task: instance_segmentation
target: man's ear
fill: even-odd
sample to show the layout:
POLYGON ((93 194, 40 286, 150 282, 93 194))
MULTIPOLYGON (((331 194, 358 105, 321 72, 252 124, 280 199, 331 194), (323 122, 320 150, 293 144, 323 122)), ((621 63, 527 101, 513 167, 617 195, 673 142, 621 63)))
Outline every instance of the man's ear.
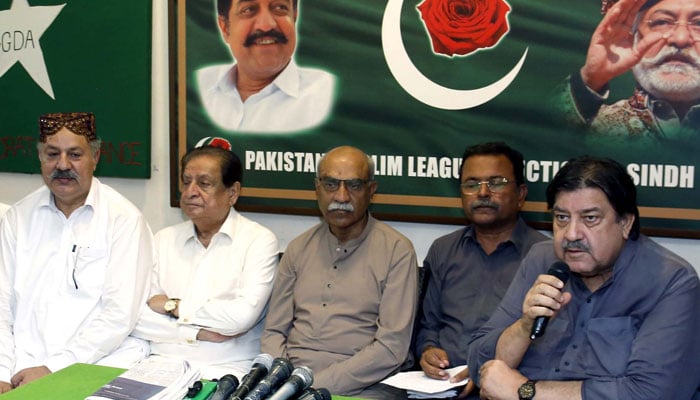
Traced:
POLYGON ((229 35, 229 26, 228 19, 223 16, 219 15, 217 19, 218 24, 220 31, 224 37, 226 39, 229 35))
POLYGON ((378 187, 378 182, 376 181, 372 181, 368 183, 370 184, 369 185, 370 197, 371 199, 374 195, 378 187))
POLYGON ((528 188, 526 184, 522 184, 518 186, 518 205, 519 209, 522 209, 526 200, 528 192, 528 188))
POLYGON ((632 214, 627 214, 623 215, 620 219, 619 223, 622 230, 623 238, 626 240, 630 239, 629 238, 630 232, 635 220, 635 216, 632 214))
POLYGON ((240 195, 241 185, 239 181, 236 181, 229 189, 228 187, 229 194, 229 198, 230 206, 232 206, 233 207, 236 203, 240 195))

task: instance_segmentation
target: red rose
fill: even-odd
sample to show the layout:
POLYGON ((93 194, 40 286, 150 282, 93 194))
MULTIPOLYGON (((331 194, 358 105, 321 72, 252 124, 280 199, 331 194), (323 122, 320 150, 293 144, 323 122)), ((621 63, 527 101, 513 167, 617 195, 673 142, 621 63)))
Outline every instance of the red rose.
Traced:
POLYGON ((451 56, 468 54, 478 49, 494 46, 509 29, 506 15, 512 8, 503 0, 425 0, 417 6, 427 30, 431 38, 434 52, 451 56))

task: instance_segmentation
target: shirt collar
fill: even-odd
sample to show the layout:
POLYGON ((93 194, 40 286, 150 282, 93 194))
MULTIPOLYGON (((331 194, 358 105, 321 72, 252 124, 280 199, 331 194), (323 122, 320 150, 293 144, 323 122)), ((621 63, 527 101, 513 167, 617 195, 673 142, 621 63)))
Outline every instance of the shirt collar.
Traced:
MULTIPOLYGON (((512 243, 518 252, 520 252, 524 245, 526 240, 529 227, 521 217, 518 217, 516 224, 509 238, 499 244, 499 248, 506 243, 512 243)), ((464 243, 471 241, 476 244, 478 244, 476 237, 476 231, 473 224, 466 225, 466 227, 460 240, 464 243)))
MULTIPOLYGON (((96 189, 100 183, 98 179, 92 176, 91 181, 90 189, 84 203, 80 208, 84 206, 88 206, 94 209, 97 202, 98 195, 96 189)), ((55 211, 61 212, 57 207, 55 202, 55 198, 53 194, 46 185, 46 191, 44 197, 43 195, 39 202, 39 207, 47 207, 55 211)))
MULTIPOLYGON (((272 90, 277 88, 286 94, 295 98, 299 96, 301 83, 299 68, 293 58, 282 71, 273 81, 273 82, 261 90, 259 93, 272 90)), ((233 91, 238 92, 236 87, 237 73, 237 63, 230 68, 224 70, 222 74, 218 77, 215 89, 224 92, 228 92, 233 91)))
MULTIPOLYGON (((239 215, 236 210, 232 207, 229 212, 224 222, 212 239, 212 241, 221 239, 215 239, 218 237, 225 237, 232 241, 236 231, 238 218, 239 215)), ((182 245, 183 245, 191 241, 197 241, 195 227, 193 222, 189 219, 189 229, 185 230, 183 235, 179 239, 182 245)))

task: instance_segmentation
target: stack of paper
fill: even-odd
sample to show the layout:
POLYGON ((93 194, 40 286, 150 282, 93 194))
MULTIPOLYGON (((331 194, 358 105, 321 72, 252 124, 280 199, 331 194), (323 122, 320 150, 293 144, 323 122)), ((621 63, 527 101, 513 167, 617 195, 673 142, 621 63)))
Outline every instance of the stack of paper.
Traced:
MULTIPOLYGON (((399 373, 386 379, 382 383, 406 390, 409 398, 414 398, 418 399, 425 398, 446 398, 455 397, 458 393, 454 388, 468 384, 468 379, 453 383, 448 380, 439 380, 430 378, 425 375, 423 371, 410 371, 399 373)), ((449 374, 449 376, 453 376, 468 367, 465 365, 454 367, 446 370, 449 374)))
POLYGON ((191 368, 187 361, 158 356, 149 356, 102 387, 85 400, 181 400, 186 394, 187 390, 200 376, 199 370, 191 368))

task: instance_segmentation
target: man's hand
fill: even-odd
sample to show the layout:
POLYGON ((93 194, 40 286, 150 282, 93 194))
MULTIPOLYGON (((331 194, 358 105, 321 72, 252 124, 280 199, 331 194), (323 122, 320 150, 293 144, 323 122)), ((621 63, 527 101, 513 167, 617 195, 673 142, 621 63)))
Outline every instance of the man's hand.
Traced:
POLYGON ((12 383, 0 381, 0 394, 8 392, 13 389, 12 383))
POLYGON ((165 302, 169 300, 168 296, 164 294, 158 294, 153 296, 147 301, 147 305, 148 305, 150 309, 157 313, 165 315, 169 315, 164 309, 165 302))
POLYGON ((482 399, 497 400, 503 400, 512 399, 517 396, 518 390, 521 385, 527 381, 526 377, 522 375, 519 371, 511 368, 504 362, 500 360, 490 360, 483 364, 479 372, 480 376, 480 396, 482 399))
POLYGON ((528 336, 535 319, 540 316, 552 317, 564 306, 571 300, 571 294, 567 292, 561 292, 564 283, 553 275, 545 274, 541 274, 527 293, 523 302, 523 310, 522 325, 525 329, 528 336))
POLYGON ((231 339, 237 336, 228 336, 224 335, 205 329, 199 329, 196 339, 202 341, 206 341, 218 343, 224 342, 231 339))
POLYGON ((427 346, 421 356, 420 365, 426 376, 435 379, 445 380, 449 379, 449 374, 444 370, 450 365, 448 357, 446 353, 443 349, 433 346, 427 346))
POLYGON ((11 383, 14 387, 18 387, 31 382, 42 377, 51 373, 51 372, 47 367, 43 366, 39 366, 37 367, 26 368, 16 373, 11 379, 11 383))
POLYGON ((661 33, 650 32, 635 43, 633 27, 636 16, 646 0, 621 0, 608 10, 604 17, 592 35, 585 62, 580 71, 583 82, 590 88, 600 93, 612 79, 626 72, 639 62, 650 47, 665 39, 661 33))

